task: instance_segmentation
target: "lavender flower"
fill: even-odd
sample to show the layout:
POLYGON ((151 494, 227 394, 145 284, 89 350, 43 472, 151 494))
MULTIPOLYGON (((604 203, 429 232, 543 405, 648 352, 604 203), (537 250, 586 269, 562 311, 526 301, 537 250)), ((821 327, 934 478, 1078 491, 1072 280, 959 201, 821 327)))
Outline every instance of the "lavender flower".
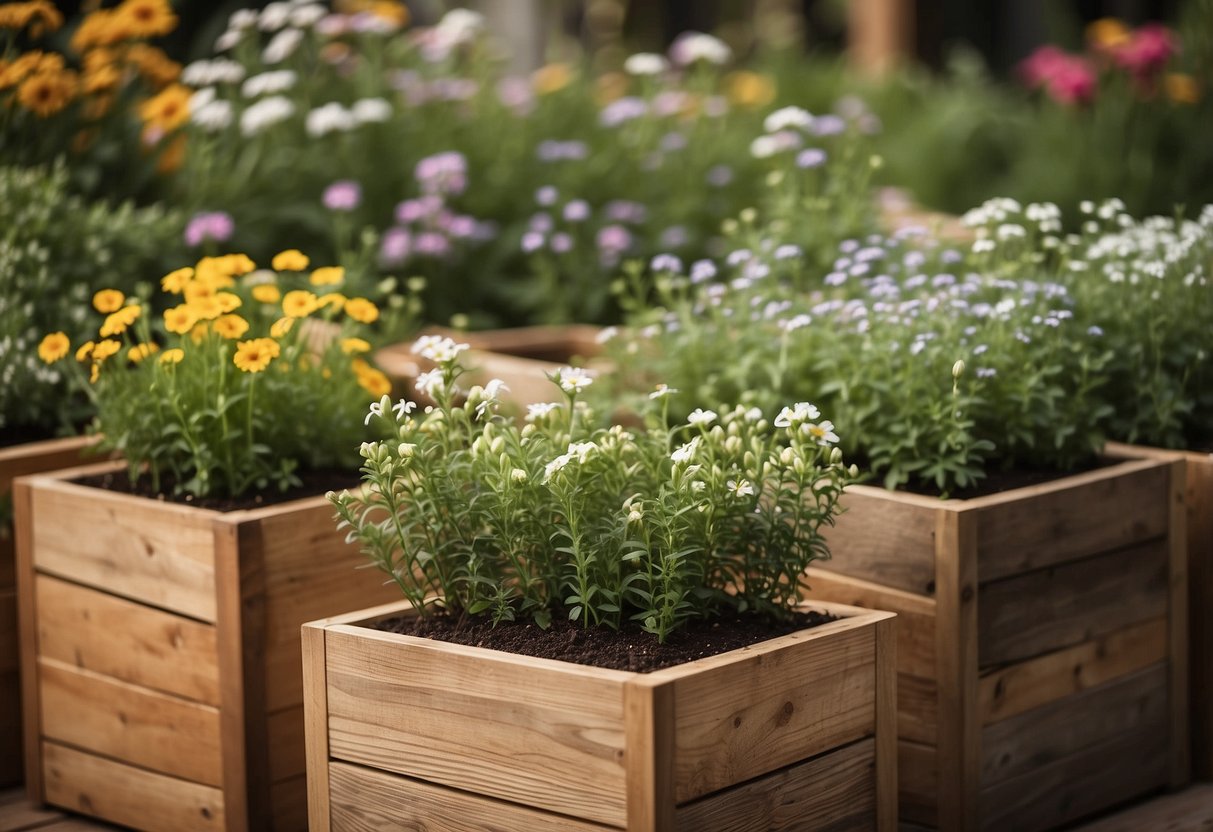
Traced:
POLYGON ((184 236, 185 243, 191 247, 196 247, 205 242, 210 241, 222 243, 230 239, 234 230, 234 223, 232 217, 224 211, 202 212, 195 215, 190 221, 185 229, 184 236))
POLYGON ((656 273, 667 272, 678 274, 682 274, 683 266, 682 262, 677 256, 667 253, 657 255, 653 258, 650 264, 651 270, 656 273))
POLYGON ((827 158, 827 154, 822 150, 818 148, 806 148, 798 153, 796 159, 796 165, 803 169, 810 169, 819 167, 824 164, 827 158))
POLYGON ((385 232, 380 244, 379 258, 382 265, 386 267, 398 267, 404 264, 411 252, 411 236, 408 230, 398 227, 392 227, 385 232))
POLYGON ((347 212, 354 210, 360 205, 362 198, 362 189, 358 182, 351 180, 339 180, 328 186, 323 193, 322 201, 326 208, 332 211, 347 212))
POLYGON ((457 151, 448 151, 418 160, 414 170, 414 176, 424 193, 439 195, 459 195, 467 188, 467 165, 465 157, 457 151))
POLYGON ((563 213, 564 219, 569 222, 582 222, 589 218, 590 214, 590 205, 585 201, 580 199, 571 201, 564 206, 563 213))

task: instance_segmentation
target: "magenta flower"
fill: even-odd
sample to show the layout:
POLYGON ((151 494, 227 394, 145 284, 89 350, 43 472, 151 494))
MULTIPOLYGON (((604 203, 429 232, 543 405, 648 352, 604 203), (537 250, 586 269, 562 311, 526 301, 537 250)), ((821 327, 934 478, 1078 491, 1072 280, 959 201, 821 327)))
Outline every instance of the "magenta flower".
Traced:
POLYGON ((360 184, 351 180, 340 180, 331 184, 325 189, 322 200, 326 208, 333 211, 348 212, 354 210, 360 205, 362 198, 362 190, 360 184))
POLYGON ((184 239, 187 246, 196 247, 208 241, 223 243, 229 240, 234 232, 234 223, 232 217, 224 211, 215 212, 200 212, 193 217, 187 225, 184 234, 184 239))
POLYGON ((1095 71, 1089 61, 1080 56, 1068 54, 1052 46, 1045 46, 1038 49, 1020 65, 1020 72, 1026 84, 1032 88, 1044 87, 1047 94, 1055 100, 1064 104, 1077 104, 1087 102, 1094 98, 1097 80, 1095 71))
POLYGON ((392 227, 385 232, 380 244, 379 258, 381 263, 387 267, 398 267, 404 264, 411 252, 411 236, 408 230, 398 227, 392 227))
POLYGON ((1145 24, 1134 31, 1129 42, 1115 49, 1113 55, 1118 64, 1140 78, 1149 78, 1165 67, 1171 58, 1178 50, 1174 35, 1171 30, 1160 24, 1145 24))

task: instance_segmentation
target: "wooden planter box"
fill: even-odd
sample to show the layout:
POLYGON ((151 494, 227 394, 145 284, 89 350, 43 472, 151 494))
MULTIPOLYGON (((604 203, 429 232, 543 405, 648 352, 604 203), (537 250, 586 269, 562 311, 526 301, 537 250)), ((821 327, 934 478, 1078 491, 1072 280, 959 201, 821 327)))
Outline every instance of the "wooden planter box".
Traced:
POLYGON ((370 571, 355 569, 366 560, 335 528, 332 506, 321 496, 251 510, 222 512, 153 500, 81 485, 72 479, 118 466, 110 463, 16 480, 15 493, 26 778, 31 799, 143 830, 289 830, 306 828, 300 626, 308 620, 397 596, 370 571))
POLYGON ((721 655, 647 674, 602 669, 377 631, 366 624, 410 610, 399 603, 304 626, 309 812, 312 830, 468 830, 485 828, 549 832, 760 830, 895 830, 896 824, 894 621, 889 614, 827 604, 842 620, 721 655))
MULTIPOLYGON (((587 325, 561 326, 539 326, 466 333, 443 329, 430 330, 432 334, 446 335, 471 346, 464 363, 475 369, 469 376, 468 384, 483 384, 493 378, 501 378, 511 390, 505 399, 523 411, 528 404, 553 401, 559 394, 546 375, 576 360, 587 361, 599 355, 603 350, 597 339, 601 329, 587 325)), ((382 348, 374 356, 375 361, 402 390, 411 391, 417 375, 430 368, 428 362, 413 354, 410 342, 382 348)))
POLYGON ((1106 452, 1115 457, 1185 461, 1187 482, 1186 500, 1187 512, 1187 570, 1189 586, 1189 658, 1192 754, 1193 776, 1203 780, 1213 780, 1213 454, 1159 449, 1110 443, 1106 452))
MULTIPOLYGON (((0 523, 0 747, 19 750, 21 742, 21 720, 14 538, 11 527, 6 523, 0 523)), ((0 449, 0 500, 9 499, 13 481, 17 477, 79 465, 88 449, 97 441, 95 437, 72 437, 16 445, 0 449)), ((22 779, 22 755, 11 751, 0 755, 0 787, 18 784, 22 779)))
POLYGON ((904 821, 949 830, 1002 829, 1018 832, 1056 827, 1159 788, 1182 785, 1188 778, 1187 626, 1185 475, 1183 461, 1137 460, 977 499, 948 501, 863 486, 850 487, 842 500, 846 511, 827 535, 834 559, 808 573, 811 597, 898 612, 900 814, 904 821))

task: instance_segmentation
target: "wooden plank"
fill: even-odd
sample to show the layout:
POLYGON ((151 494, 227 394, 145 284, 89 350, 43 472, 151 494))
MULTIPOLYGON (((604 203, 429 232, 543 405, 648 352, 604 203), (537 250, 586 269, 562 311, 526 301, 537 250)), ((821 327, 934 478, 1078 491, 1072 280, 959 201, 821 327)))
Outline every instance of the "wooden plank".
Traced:
POLYGON ((826 543, 837 557, 817 564, 821 571, 843 574, 921 595, 932 595, 935 578, 934 555, 935 516, 944 502, 916 495, 900 494, 868 486, 849 486, 839 502, 844 510, 837 518, 835 526, 824 531, 826 543))
POLYGON ((99 436, 76 436, 21 444, 0 448, 0 496, 7 494, 12 490, 13 482, 16 478, 76 466, 84 460, 89 449, 99 441, 99 436))
POLYGON ((897 681, 897 736, 932 746, 936 745, 939 713, 936 681, 924 678, 899 673, 897 681))
POLYGON ((1170 516, 1170 531, 1167 539, 1169 574, 1168 632, 1169 654, 1168 671, 1169 697, 1170 776, 1168 784, 1173 790, 1189 783, 1191 762, 1191 739, 1189 733, 1189 689, 1188 666, 1189 653, 1188 626, 1188 541, 1186 524, 1187 512, 1185 501, 1187 482, 1184 460, 1177 460, 1169 464, 1170 474, 1168 501, 1170 516))
POLYGON ((624 772, 623 684, 630 674, 499 653, 335 624, 326 632, 326 672, 330 756, 459 788, 609 825, 623 826, 627 820, 624 772))
POLYGON ((947 829, 975 829, 978 815, 977 794, 980 738, 976 704, 978 659, 977 546, 976 518, 971 512, 949 511, 939 513, 936 537, 936 588, 937 610, 936 633, 938 719, 937 724, 938 820, 941 827, 947 829))
POLYGON ((529 832, 603 832, 615 828, 536 810, 527 806, 467 793, 418 780, 333 760, 330 766, 332 813, 332 828, 341 832, 483 832, 489 830, 525 830, 529 832))
POLYGON ((16 588, 0 589, 0 674, 16 670, 19 662, 16 588))
POLYGON ((307 792, 307 811, 309 826, 312 832, 330 832, 331 824, 330 810, 329 753, 328 739, 329 735, 325 646, 326 632, 322 624, 304 625, 301 632, 304 690, 305 750, 307 777, 310 786, 307 792))
POLYGON ((882 832, 895 832, 898 818, 897 799, 897 753, 898 731, 897 648, 896 619, 891 618, 876 623, 876 701, 875 705, 876 725, 875 747, 876 829, 882 832))
POLYGON ((269 714, 266 718, 266 732, 268 751, 269 779, 274 783, 304 774, 306 766, 303 704, 269 714))
POLYGON ((308 832, 308 792, 306 775, 298 775, 272 784, 270 788, 270 804, 271 808, 270 829, 274 832, 308 832))
POLYGON ((623 685, 627 804, 627 828, 636 832, 656 832, 673 828, 675 824, 675 799, 673 773, 675 709, 674 684, 670 682, 653 684, 649 679, 638 678, 623 685))
POLYGON ((42 752, 46 765, 47 802, 81 813, 140 830, 173 830, 177 832, 211 832, 224 829, 224 795, 217 789, 152 772, 96 756, 52 742, 44 742, 42 752))
POLYGON ((21 670, 22 728, 22 752, 27 793, 32 802, 40 805, 45 799, 40 737, 41 719, 39 704, 37 658, 38 650, 37 627, 37 614, 34 587, 35 578, 32 527, 32 488, 27 480, 19 479, 13 483, 13 502, 16 551, 16 562, 21 670))
POLYGON ((850 0, 847 4, 847 54, 850 65, 864 74, 874 76, 886 72, 905 60, 912 54, 915 22, 914 4, 909 0, 850 0))
POLYGON ((1204 780, 1213 780, 1213 455, 1202 455, 1194 460, 1191 455, 1187 460, 1188 492, 1188 539, 1190 695, 1192 719, 1191 731, 1194 776, 1204 780))
POLYGON ((117 595, 213 623, 216 617, 213 552, 210 525, 214 512, 61 482, 44 475, 33 479, 33 543, 36 568, 65 579, 99 588, 117 595))
POLYGON ((1170 602, 1168 572, 1170 555, 1166 537, 1077 562, 1073 562, 982 585, 979 594, 980 663, 983 668, 1023 660, 1065 648, 1129 626, 1167 615, 1170 602))
POLYGON ((527 358, 539 361, 567 365, 574 357, 591 358, 603 352, 599 337, 602 331, 599 327, 581 324, 568 325, 540 325, 462 333, 453 332, 449 335, 457 341, 467 343, 474 350, 527 358))
POLYGON ((212 786, 219 786, 222 782, 219 742, 219 717, 217 709, 124 683, 48 659, 40 659, 38 663, 43 737, 158 772, 212 786))
POLYGON ((675 730, 674 771, 676 800, 679 804, 874 734, 876 693, 875 646, 871 627, 859 627, 772 653, 739 656, 708 671, 702 669, 675 682, 675 730))
POLYGON ((35 589, 38 608, 38 643, 41 656, 137 685, 215 706, 219 706, 219 677, 216 634, 213 626, 45 575, 35 577, 35 589))
POLYGON ((910 821, 934 828, 937 824, 938 780, 939 771, 936 747, 902 739, 898 743, 898 787, 900 818, 902 822, 910 821))
POLYGON ((982 725, 988 725, 1102 685, 1112 680, 1141 670, 1168 659, 1168 627, 1166 618, 1158 618, 1139 625, 1134 625, 1058 651, 986 672, 980 678, 978 700, 979 720, 982 725))
POLYGON ((1075 560, 1165 536, 1171 523, 1168 501, 1169 464, 1150 460, 1120 462, 1091 472, 965 502, 966 510, 978 513, 977 545, 980 553, 979 572, 982 583, 1075 560))
POLYGON ((1152 832, 1206 832, 1213 827, 1213 784, 1197 784, 1179 793, 1162 796, 1078 828, 1075 832, 1141 832, 1146 829, 1152 832))
POLYGON ((749 782, 700 799, 677 809, 677 825, 666 827, 693 832, 792 832, 796 830, 830 830, 834 832, 864 832, 875 829, 892 830, 897 827, 878 824, 877 807, 876 749, 874 740, 869 738, 749 782))
POLYGON ((0 800, 0 830, 23 830, 41 827, 65 816, 61 812, 34 804, 25 795, 22 790, 4 793, 0 800))
MULTIPOLYGON (((0 674, 0 748, 6 749, 0 755, 0 785, 6 786, 20 784, 23 778, 21 687, 19 670, 13 670, 0 674)), ((0 823, 0 829, 6 828, 0 823)))

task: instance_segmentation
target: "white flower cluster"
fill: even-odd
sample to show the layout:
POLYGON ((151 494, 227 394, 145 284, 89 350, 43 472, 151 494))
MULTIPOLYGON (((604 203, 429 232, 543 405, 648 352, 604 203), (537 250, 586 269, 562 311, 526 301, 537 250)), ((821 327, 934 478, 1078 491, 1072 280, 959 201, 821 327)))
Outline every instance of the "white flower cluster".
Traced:
POLYGON ((448 363, 454 361, 459 354, 469 349, 469 345, 465 343, 458 343, 448 336, 434 335, 423 335, 412 345, 412 352, 428 360, 438 363, 448 363))
POLYGON ((320 137, 335 132, 347 132, 367 123, 381 123, 389 120, 392 112, 390 103, 382 98, 365 98, 356 102, 348 108, 337 102, 330 102, 312 110, 307 115, 305 124, 308 134, 314 137, 320 137))
POLYGON ((801 149, 803 142, 803 132, 809 130, 814 120, 813 115, 803 108, 792 106, 787 106, 769 114, 764 121, 765 134, 754 139, 750 146, 751 155, 759 159, 772 157, 781 152, 801 149))
POLYGON ((681 66, 688 66, 700 61, 715 65, 724 65, 732 59, 732 49, 719 38, 700 32, 688 31, 679 35, 670 47, 669 54, 673 62, 681 66))

